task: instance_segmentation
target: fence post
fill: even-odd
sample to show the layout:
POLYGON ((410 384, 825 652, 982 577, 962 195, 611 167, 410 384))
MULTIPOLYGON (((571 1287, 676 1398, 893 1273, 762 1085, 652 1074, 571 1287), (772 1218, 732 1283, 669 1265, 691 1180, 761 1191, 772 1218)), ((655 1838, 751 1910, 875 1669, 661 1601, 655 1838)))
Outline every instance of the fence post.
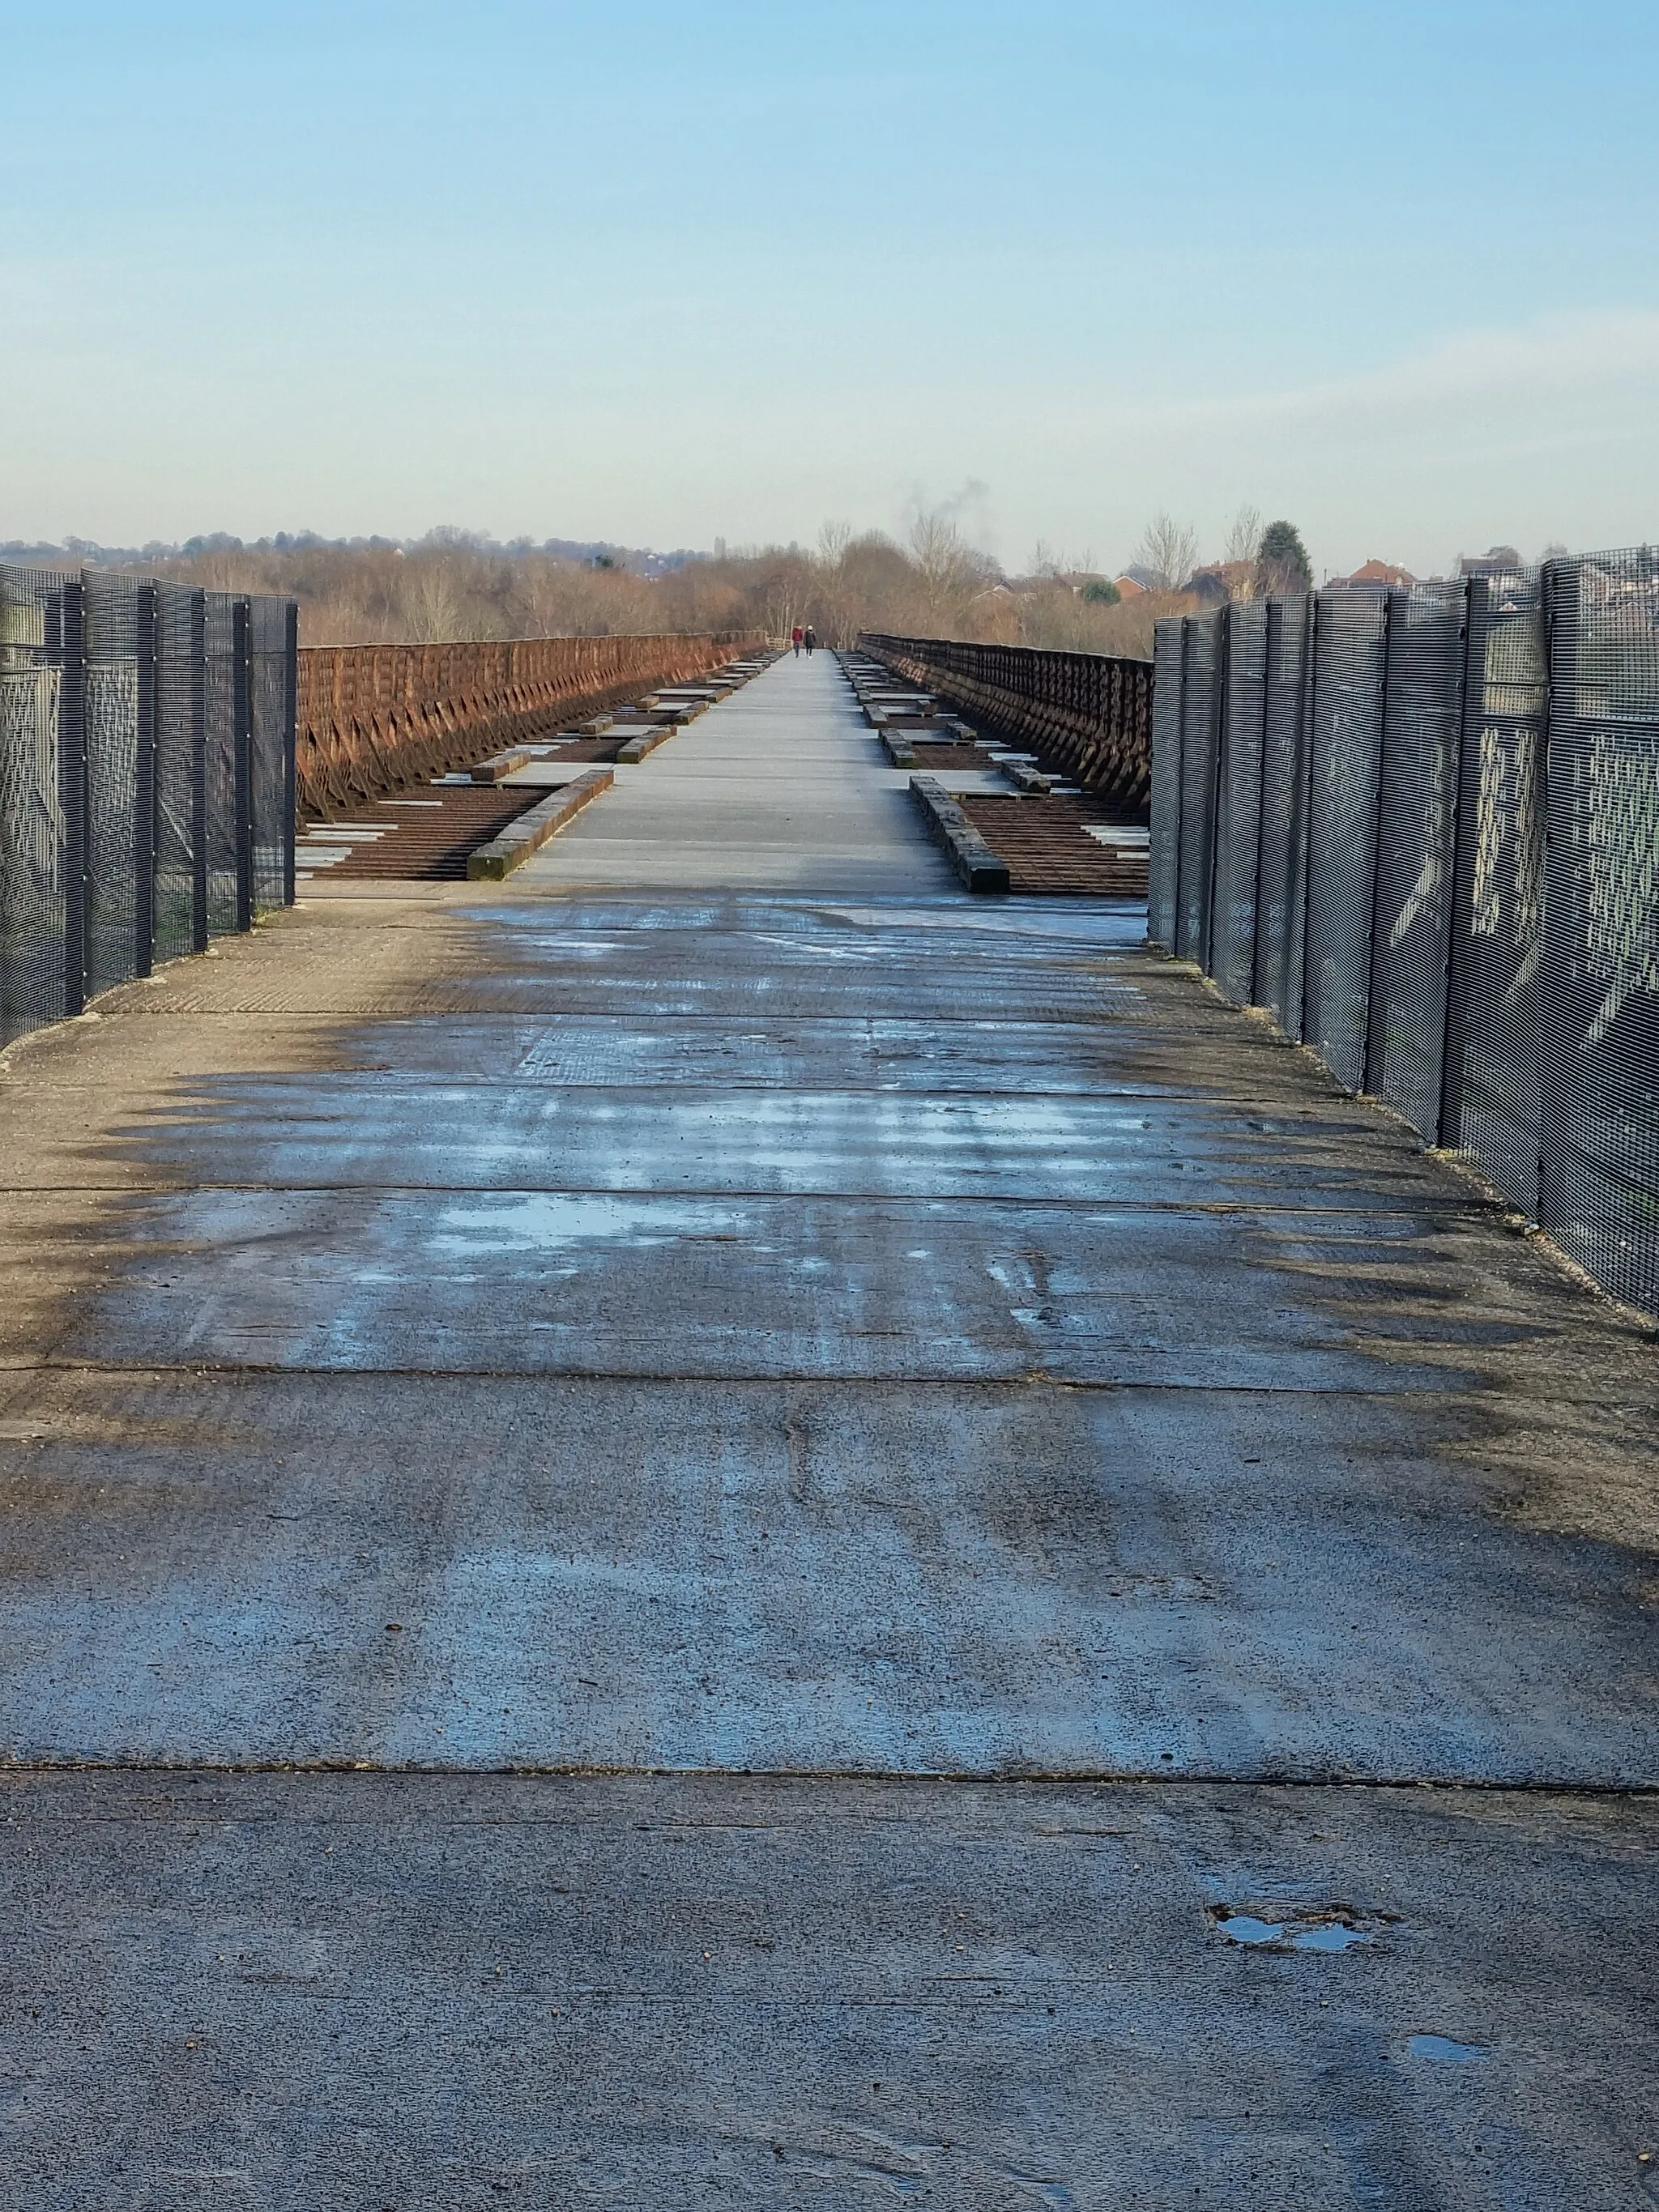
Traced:
POLYGON ((1371 917, 1369 938, 1365 1042, 1362 1066, 1363 1089, 1369 1096, 1380 1096, 1386 1054, 1387 1006, 1378 1018, 1379 981, 1378 943, 1382 925, 1381 895, 1382 883, 1382 844, 1390 727, 1390 664, 1398 592, 1391 587, 1385 593, 1382 647, 1380 718, 1372 854, 1371 917))
POLYGON ((289 601, 285 612, 283 738, 283 904, 292 908, 296 897, 295 864, 297 795, 296 779, 298 663, 298 601, 289 601))
POLYGON ((1298 788, 1301 818, 1297 840, 1302 875, 1298 973, 1297 977, 1297 1022, 1294 1034, 1297 1042, 1305 1040, 1307 1029, 1307 946, 1313 869, 1311 836, 1315 767, 1315 737, 1317 727, 1319 639, 1322 596, 1310 592, 1309 618, 1306 629, 1301 720, 1302 759, 1298 764, 1298 788))
POLYGON ((198 588, 191 593, 191 852, 192 889, 192 950, 198 953, 207 951, 210 933, 207 800, 206 686, 206 640, 205 592, 198 588))
POLYGON ((1181 621, 1179 744, 1177 750, 1176 773, 1178 777, 1176 816, 1173 917, 1170 952, 1179 957, 1180 922, 1184 887, 1182 881, 1182 859, 1184 848, 1185 748, 1187 701, 1189 686, 1192 617, 1182 616, 1181 621))
POLYGON ((65 584, 58 596, 57 639, 60 664, 58 719, 58 796, 63 828, 61 878, 64 904, 64 990, 65 1015, 76 1016, 85 1009, 88 890, 86 695, 85 583, 78 580, 65 584))
MULTIPOLYGON (((1540 565, 1540 600, 1545 678, 1538 797, 1542 831, 1538 932, 1537 1021, 1534 1039, 1538 1082, 1537 1223, 1547 1232, 1559 1232, 1565 1224, 1565 1207, 1556 1188, 1554 1171, 1566 1151, 1567 1100, 1559 1063, 1563 1050, 1563 1012, 1552 970, 1563 927, 1575 927, 1578 917, 1563 916, 1560 854, 1551 851, 1559 835, 1553 785, 1568 786, 1556 744, 1558 698, 1576 692, 1580 625, 1578 574, 1574 563, 1548 561, 1540 565), (1559 618, 1557 593, 1565 596, 1566 579, 1571 579, 1571 605, 1565 621, 1559 618), (1558 652, 1571 665, 1558 678, 1558 652)), ((1574 898, 1583 897, 1582 887, 1573 884, 1574 898)))
POLYGON ((241 933, 252 929, 254 908, 254 854, 253 847, 251 607, 246 599, 238 599, 233 605, 234 796, 236 928, 241 933))
POLYGON ((1254 1006, 1262 1004, 1262 891, 1263 852, 1267 824, 1266 796, 1267 771, 1267 706, 1272 679, 1275 647, 1282 633, 1282 603, 1269 598, 1266 603, 1263 624, 1263 676, 1262 730, 1258 777, 1257 830, 1253 883, 1254 927, 1251 963, 1250 1002, 1254 1006))
POLYGON ((136 592, 136 781, 133 840, 134 871, 135 975, 143 978, 153 974, 155 931, 155 872, 159 837, 157 772, 158 707, 157 657, 158 640, 157 592, 154 585, 144 585, 136 592))
POLYGON ((1226 752, 1231 735, 1231 662, 1233 643, 1233 609, 1231 601, 1219 612, 1217 662, 1209 863, 1209 878, 1201 965, 1204 973, 1213 977, 1216 898, 1218 882, 1226 752))

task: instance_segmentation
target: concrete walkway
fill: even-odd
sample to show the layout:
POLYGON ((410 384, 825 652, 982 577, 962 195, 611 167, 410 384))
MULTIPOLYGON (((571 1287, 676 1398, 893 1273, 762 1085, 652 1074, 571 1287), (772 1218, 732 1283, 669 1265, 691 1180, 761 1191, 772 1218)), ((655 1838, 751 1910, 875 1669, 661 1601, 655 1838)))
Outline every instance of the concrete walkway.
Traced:
POLYGON ((948 890, 955 881, 943 857, 927 841, 904 773, 891 769, 831 654, 821 652, 782 661, 631 769, 618 770, 617 789, 532 863, 525 887, 781 892, 789 896, 853 897, 948 890))
POLYGON ((1141 946, 1139 911, 959 895, 824 659, 781 665, 672 740, 508 887, 334 891, 0 1060, 0 1423, 4 1974, 0 2201, 34 2208, 318 2208, 860 2206, 1627 2208, 1659 2196, 1653 1905, 1659 1396, 1654 1334, 1592 1297, 1394 1124, 1141 946))

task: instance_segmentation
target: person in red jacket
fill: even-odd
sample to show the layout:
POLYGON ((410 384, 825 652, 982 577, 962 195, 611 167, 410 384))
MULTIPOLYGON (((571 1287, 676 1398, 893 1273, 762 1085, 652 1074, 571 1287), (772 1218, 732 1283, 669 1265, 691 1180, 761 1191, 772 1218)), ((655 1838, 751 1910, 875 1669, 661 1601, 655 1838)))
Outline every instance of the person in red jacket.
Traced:
POLYGON ((804 632, 802 627, 797 623, 793 631, 792 641, 795 657, 799 658, 804 639, 804 632))

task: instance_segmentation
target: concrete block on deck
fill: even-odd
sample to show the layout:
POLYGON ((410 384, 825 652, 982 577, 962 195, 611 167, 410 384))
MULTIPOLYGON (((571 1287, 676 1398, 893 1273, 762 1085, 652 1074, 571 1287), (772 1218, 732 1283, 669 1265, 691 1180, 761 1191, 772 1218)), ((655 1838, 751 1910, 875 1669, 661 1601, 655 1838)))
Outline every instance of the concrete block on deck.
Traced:
POLYGON ((1054 787, 1054 781, 1027 762, 1012 758, 1006 758, 997 763, 1000 773, 1020 790, 1033 795, 1047 795, 1054 787))
POLYGON ((468 876, 471 880, 501 880, 520 866, 591 802, 614 784, 614 775, 610 769, 595 769, 583 774, 513 820, 495 838, 472 853, 468 860, 468 876))
POLYGON ((618 764, 635 764, 674 734, 675 725, 652 725, 629 739, 618 749, 616 757, 618 764))
POLYGON ((927 817, 931 834, 942 845, 962 881, 971 893, 989 895, 1006 894, 1011 890, 1008 864, 999 859, 977 830, 969 821, 960 807, 936 779, 925 774, 911 776, 909 789, 927 817))
POLYGON ((528 749, 515 749, 501 752, 472 766, 469 772, 470 780, 476 784, 494 784, 529 763, 533 756, 528 749))

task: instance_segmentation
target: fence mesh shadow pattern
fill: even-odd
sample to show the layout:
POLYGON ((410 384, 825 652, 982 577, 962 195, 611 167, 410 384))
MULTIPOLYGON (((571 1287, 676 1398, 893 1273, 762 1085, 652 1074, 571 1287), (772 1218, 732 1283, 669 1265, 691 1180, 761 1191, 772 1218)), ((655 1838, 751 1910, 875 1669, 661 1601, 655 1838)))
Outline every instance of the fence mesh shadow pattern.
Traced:
POLYGON ((205 947, 211 935, 251 928, 257 910, 292 902, 297 626, 292 603, 192 590, 121 574, 0 568, 0 1042, 81 1011, 89 996, 152 971, 155 963, 205 947))
POLYGON ((1230 608, 1159 624, 1152 717, 1150 938, 1203 969, 1232 1001, 1265 1007, 1349 1088, 1382 1097, 1431 1143, 1465 1154, 1508 1200, 1619 1297, 1659 1314, 1659 549, 1640 549, 1374 594, 1346 590, 1230 608))

